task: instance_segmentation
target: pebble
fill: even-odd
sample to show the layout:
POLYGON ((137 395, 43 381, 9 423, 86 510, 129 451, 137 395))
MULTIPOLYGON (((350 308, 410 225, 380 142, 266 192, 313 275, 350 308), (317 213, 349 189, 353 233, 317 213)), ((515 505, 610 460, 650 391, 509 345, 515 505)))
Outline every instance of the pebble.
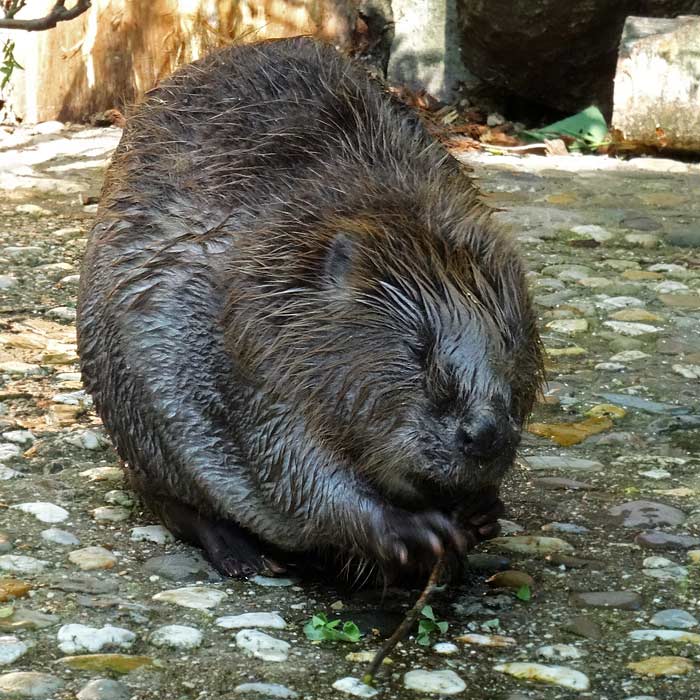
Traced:
POLYGON ((121 506, 102 506, 92 510, 92 515, 95 520, 99 522, 112 522, 116 523, 128 520, 131 516, 131 511, 128 509, 121 506))
POLYGON ((641 533, 635 537, 635 543, 642 547, 661 550, 669 550, 686 549, 700 545, 700 538, 687 535, 677 535, 656 530, 649 530, 641 533))
POLYGON ((698 622, 697 618, 685 610, 679 609, 667 609, 658 612, 651 618, 650 623, 657 626, 674 629, 691 629, 698 626, 698 622))
POLYGON ((614 362, 621 362, 623 363, 640 361, 652 357, 649 354, 638 350, 628 350, 617 353, 609 358, 614 362))
POLYGON ((536 651, 537 655, 550 660, 576 660, 582 658, 586 653, 573 645, 565 644, 555 644, 553 645, 547 645, 539 647, 536 651))
POLYGON ((525 460, 530 469, 538 471, 541 470, 556 470, 576 472, 595 472, 603 469, 603 465, 599 462, 594 460, 564 456, 544 455, 527 455, 525 460))
POLYGON ((62 657, 58 662, 76 670, 104 672, 109 671, 116 673, 126 674, 143 666, 148 666, 153 663, 153 659, 147 656, 138 656, 114 653, 116 654, 88 654, 73 656, 62 657))
POLYGON ((685 657, 671 656, 654 656, 635 662, 628 663, 627 667, 636 673, 642 675, 655 677, 662 676, 675 676, 687 674, 693 670, 694 666, 693 662, 685 657))
POLYGON ((584 526, 583 526, 572 523, 556 522, 548 523, 541 527, 541 529, 546 532, 554 531, 555 532, 560 532, 568 534, 584 534, 590 531, 584 526))
POLYGON ((285 621, 278 613, 253 612, 239 615, 234 615, 219 617, 213 622, 218 626, 227 629, 252 628, 262 628, 283 629, 287 626, 285 621))
POLYGON ((459 650, 458 646, 450 642, 439 642, 434 644, 432 648, 436 653, 444 655, 451 655, 456 654, 459 650))
POLYGON ((198 551, 191 551, 153 557, 147 560, 143 566, 144 572, 176 582, 198 582, 204 580, 211 582, 220 581, 222 578, 204 558, 198 551))
POLYGON ((659 503, 643 500, 624 503, 610 508, 607 510, 614 518, 620 518, 622 526, 630 528, 664 526, 674 526, 682 524, 686 519, 686 514, 677 508, 659 503))
POLYGON ((380 692, 358 679, 351 677, 344 677, 334 682, 332 686, 335 690, 359 697, 373 697, 380 692))
POLYGON ((12 506, 10 507, 32 515, 42 522, 47 523, 57 523, 66 520, 70 514, 66 509, 51 503, 45 502, 30 502, 12 506))
POLYGON ((150 643, 158 647, 167 647, 179 649, 194 649, 201 645, 203 637, 202 633, 199 629, 189 626, 175 625, 165 625, 154 630, 150 637, 150 643))
POLYGON ((24 642, 13 636, 0 636, 0 666, 12 664, 13 663, 27 652, 29 648, 24 642))
POLYGON ((643 323, 627 321, 606 321, 602 324, 616 333, 627 336, 634 337, 658 333, 661 329, 652 325, 643 323))
POLYGON ((257 630, 251 629, 243 629, 236 634, 235 639, 237 647, 251 655, 264 661, 282 662, 287 660, 290 646, 287 642, 273 637, 257 630))
POLYGON ((57 637, 60 650, 66 654, 73 654, 81 652, 100 652, 104 647, 115 648, 130 648, 137 636, 131 631, 121 628, 108 625, 101 628, 90 627, 82 624, 68 624, 63 626, 58 630, 57 637))
POLYGON ((524 586, 529 588, 533 588, 535 584, 534 579, 528 574, 524 572, 516 570, 506 570, 493 575, 486 581, 490 586, 504 588, 518 589, 524 586))
POLYGON ((55 676, 45 673, 19 671, 0 675, 0 696, 16 697, 14 696, 33 698, 41 700, 47 700, 63 686, 63 681, 55 676))
POLYGON ((667 641, 687 643, 700 644, 700 634, 679 630, 673 630, 665 629, 663 630, 635 630, 628 633, 629 638, 635 641, 667 641))
POLYGON ((65 441, 77 447, 91 451, 103 450, 109 443, 105 436, 93 430, 88 429, 75 432, 68 436, 65 441))
POLYGON ((202 586, 191 586, 177 589, 166 590, 154 595, 153 600, 175 604, 183 607, 202 610, 206 610, 217 606, 225 599, 226 595, 223 591, 202 586))
POLYGON ((171 532, 161 525, 146 526, 136 527, 131 530, 130 540, 135 541, 146 541, 161 545, 174 542, 175 539, 171 532))
POLYGON ((90 481, 94 481, 98 482, 103 481, 122 481, 124 478, 124 471, 118 467, 95 467, 80 472, 79 475, 86 478, 90 481))
POLYGON ((575 607, 586 608, 590 607, 595 608, 601 607, 628 610, 639 610, 643 601, 638 593, 631 591, 601 591, 599 592, 580 592, 572 593, 569 597, 569 603, 575 607))
POLYGON ((8 481, 11 479, 21 478, 25 476, 22 472, 0 465, 0 481, 8 481))
POLYGON ((499 537, 490 541, 495 546, 505 550, 525 554, 531 554, 542 555, 554 552, 570 552, 575 549, 568 543, 558 538, 538 536, 515 536, 511 537, 499 537))
POLYGON ((298 693, 280 684, 254 682, 252 683, 246 683, 238 685, 234 689, 234 694, 252 694, 264 696, 263 700, 272 698, 291 699, 298 697, 298 693))
POLYGON ((116 556, 110 551, 100 546, 93 546, 72 551, 68 556, 70 561, 84 571, 113 568, 117 562, 116 556))
POLYGON ((10 573, 23 574, 28 575, 41 573, 49 564, 50 562, 23 555, 4 554, 6 555, 0 555, 0 571, 5 571, 10 573))
POLYGON ((550 321, 545 327, 552 331, 569 335, 585 332, 588 330, 589 325, 587 319, 563 319, 561 320, 550 321))
POLYGON ((13 431, 9 431, 2 434, 3 439, 19 445, 30 445, 35 441, 35 437, 29 430, 15 430, 13 431))
POLYGON ((583 237, 592 239, 601 243, 611 240, 615 237, 613 233, 602 227, 597 225, 579 225, 571 228, 570 230, 574 233, 583 237))
POLYGON ((39 365, 27 363, 19 361, 5 361, 0 363, 0 373, 5 373, 16 376, 31 376, 41 374, 42 370, 39 365))
POLYGON ((0 275, 0 290, 5 290, 10 288, 16 285, 17 281, 15 277, 11 275, 0 275))
POLYGON ((94 679, 87 683, 76 695, 77 700, 130 700, 132 693, 128 687, 117 681, 109 679, 94 679))
POLYGON ((473 633, 468 633, 455 637, 456 641, 472 645, 480 646, 501 648, 513 646, 517 643, 514 638, 501 635, 488 635, 473 633))
POLYGON ((496 665, 494 670, 509 674, 519 679, 538 681, 559 686, 578 691, 587 691, 590 687, 590 682, 587 676, 581 672, 563 666, 549 665, 527 662, 512 662, 496 665))
POLYGON ((251 582, 264 587, 276 588, 279 587, 288 587, 294 585, 295 581, 289 578, 277 577, 271 577, 256 575, 250 579, 251 582))
POLYGON ((21 449, 17 445, 10 443, 0 443, 0 462, 15 458, 21 454, 21 449))
POLYGON ((416 669, 408 672, 404 676, 404 685, 407 689, 434 694, 451 695, 459 693, 466 689, 466 685, 462 679, 452 670, 429 671, 420 669, 416 669))

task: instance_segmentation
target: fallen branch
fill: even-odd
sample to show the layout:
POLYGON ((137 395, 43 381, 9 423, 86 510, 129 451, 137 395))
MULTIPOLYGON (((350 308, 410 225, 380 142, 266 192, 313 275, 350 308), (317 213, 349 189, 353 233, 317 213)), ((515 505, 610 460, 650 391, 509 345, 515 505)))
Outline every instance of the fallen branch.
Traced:
POLYGON ((66 0, 56 0, 49 13, 44 17, 33 19, 15 19, 14 16, 0 18, 0 29, 16 29, 28 31, 41 31, 53 28, 60 22, 70 20, 75 18, 87 11, 91 6, 91 0, 76 0, 75 6, 66 10, 65 5, 66 0))
POLYGON ((373 683, 376 674, 383 661, 416 623, 431 594, 436 586, 443 569, 444 557, 440 556, 435 563, 425 587, 414 605, 407 613, 403 620, 393 633, 376 653, 361 681, 369 685, 373 683))

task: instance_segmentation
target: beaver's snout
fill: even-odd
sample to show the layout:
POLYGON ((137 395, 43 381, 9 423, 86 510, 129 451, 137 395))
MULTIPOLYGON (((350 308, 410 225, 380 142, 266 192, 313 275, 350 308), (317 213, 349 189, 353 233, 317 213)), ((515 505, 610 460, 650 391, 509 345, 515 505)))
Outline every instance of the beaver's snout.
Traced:
POLYGON ((505 452, 510 453, 516 448, 520 440, 520 432, 515 427, 511 419, 503 412, 484 409, 472 413, 466 422, 458 427, 456 434, 457 449, 469 460, 490 461, 497 458, 505 452))

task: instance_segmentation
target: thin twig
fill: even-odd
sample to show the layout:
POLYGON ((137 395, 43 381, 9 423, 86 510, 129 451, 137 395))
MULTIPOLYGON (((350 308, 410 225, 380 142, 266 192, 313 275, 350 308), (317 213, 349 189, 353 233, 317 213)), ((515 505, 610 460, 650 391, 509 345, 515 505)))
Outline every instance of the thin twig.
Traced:
POLYGON ((408 612, 401 623, 376 653, 362 679, 364 683, 371 684, 377 672, 383 661, 407 633, 416 622, 438 582, 443 569, 444 557, 440 556, 433 567, 425 587, 414 605, 408 612))

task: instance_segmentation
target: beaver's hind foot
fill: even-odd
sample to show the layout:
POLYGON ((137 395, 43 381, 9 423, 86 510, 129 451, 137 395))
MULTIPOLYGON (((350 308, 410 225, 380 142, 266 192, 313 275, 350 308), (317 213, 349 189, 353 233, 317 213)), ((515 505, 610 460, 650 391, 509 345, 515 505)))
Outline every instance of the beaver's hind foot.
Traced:
POLYGON ((279 575, 286 572, 286 568, 272 559, 264 553, 262 544, 253 536, 233 521, 209 518, 181 502, 171 499, 166 499, 153 506, 167 528, 177 536, 186 541, 203 549, 212 565, 223 575, 236 578, 249 578, 258 574, 279 575))

